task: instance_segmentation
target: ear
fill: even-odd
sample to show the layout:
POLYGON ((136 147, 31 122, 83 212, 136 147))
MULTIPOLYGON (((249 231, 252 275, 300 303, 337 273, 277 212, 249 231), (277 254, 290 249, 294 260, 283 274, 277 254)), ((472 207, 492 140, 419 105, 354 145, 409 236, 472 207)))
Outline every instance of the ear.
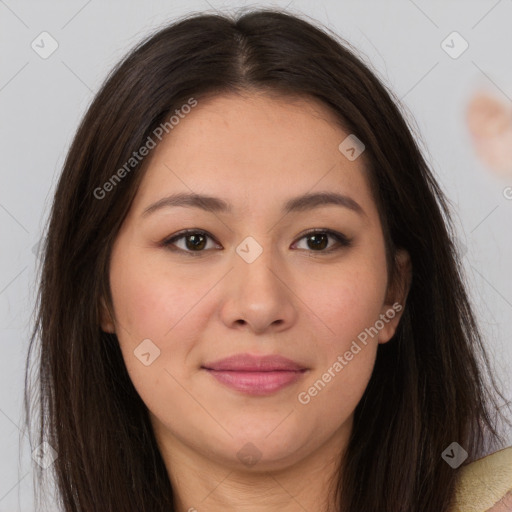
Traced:
POLYGON ((394 282, 390 283, 381 312, 380 319, 385 326, 379 330, 378 338, 378 342, 382 344, 387 342, 393 337, 395 333, 404 310, 412 279, 412 267, 409 254, 405 249, 399 249, 395 255, 396 274, 394 282))
POLYGON ((106 304, 103 295, 100 299, 100 322, 101 328, 104 332, 111 333, 115 333, 115 325, 109 310, 106 304))

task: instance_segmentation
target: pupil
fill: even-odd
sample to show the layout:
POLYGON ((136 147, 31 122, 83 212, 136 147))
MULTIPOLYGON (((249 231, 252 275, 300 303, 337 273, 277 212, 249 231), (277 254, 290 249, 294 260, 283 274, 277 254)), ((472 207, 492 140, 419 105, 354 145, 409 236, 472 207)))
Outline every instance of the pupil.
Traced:
POLYGON ((314 235, 310 235, 309 239, 310 243, 312 240, 313 244, 313 248, 319 249, 317 248, 323 249, 325 248, 327 244, 325 243, 327 239, 326 235, 324 234, 319 235, 315 234, 314 235), (322 238, 322 240, 321 241, 318 239, 322 238))
POLYGON ((190 249, 200 249, 204 248, 204 244, 205 238, 203 235, 189 235, 186 240, 187 240, 187 248, 190 249))

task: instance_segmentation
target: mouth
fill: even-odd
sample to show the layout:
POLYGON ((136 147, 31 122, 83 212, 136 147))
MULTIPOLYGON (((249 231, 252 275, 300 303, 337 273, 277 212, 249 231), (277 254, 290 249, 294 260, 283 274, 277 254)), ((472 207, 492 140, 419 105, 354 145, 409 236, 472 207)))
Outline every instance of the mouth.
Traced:
POLYGON ((221 360, 205 364, 201 368, 206 371, 222 384, 241 393, 257 396, 262 396, 274 393, 294 383, 303 377, 309 369, 296 362, 279 355, 255 356, 248 354, 239 354, 221 360))
POLYGON ((278 371, 255 372, 245 371, 213 370, 204 368, 209 373, 221 383, 240 392, 252 395, 266 395, 274 393, 292 384, 301 378, 307 370, 293 371, 284 370, 278 371))

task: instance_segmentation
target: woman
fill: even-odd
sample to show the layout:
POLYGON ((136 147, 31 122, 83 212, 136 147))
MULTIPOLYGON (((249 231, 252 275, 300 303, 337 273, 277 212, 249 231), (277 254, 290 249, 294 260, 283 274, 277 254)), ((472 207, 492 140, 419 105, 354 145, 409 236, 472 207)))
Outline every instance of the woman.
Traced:
MULTIPOLYGON (((390 93, 343 42, 296 16, 266 9, 235 18, 207 15, 190 15, 148 38, 114 69, 89 108, 71 146, 56 192, 46 240, 40 290, 38 323, 31 343, 40 336, 41 421, 38 442, 46 441, 57 451, 53 467, 63 511, 291 511, 424 512, 457 510, 470 494, 457 492, 468 482, 468 464, 502 446, 496 421, 499 392, 484 376, 491 371, 462 280, 446 201, 390 93)), ((490 505, 497 503, 512 486, 504 471, 504 483, 490 505)))

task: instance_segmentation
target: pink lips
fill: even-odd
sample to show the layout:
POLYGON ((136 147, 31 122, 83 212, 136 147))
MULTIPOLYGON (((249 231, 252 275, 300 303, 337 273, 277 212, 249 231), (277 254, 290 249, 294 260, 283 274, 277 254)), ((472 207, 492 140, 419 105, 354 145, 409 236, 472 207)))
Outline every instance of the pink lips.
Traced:
POLYGON ((238 354, 227 358, 203 365, 203 369, 205 369, 220 382, 238 391, 252 395, 268 395, 285 387, 300 379, 308 369, 297 363, 280 355, 254 356, 247 354, 238 354))

